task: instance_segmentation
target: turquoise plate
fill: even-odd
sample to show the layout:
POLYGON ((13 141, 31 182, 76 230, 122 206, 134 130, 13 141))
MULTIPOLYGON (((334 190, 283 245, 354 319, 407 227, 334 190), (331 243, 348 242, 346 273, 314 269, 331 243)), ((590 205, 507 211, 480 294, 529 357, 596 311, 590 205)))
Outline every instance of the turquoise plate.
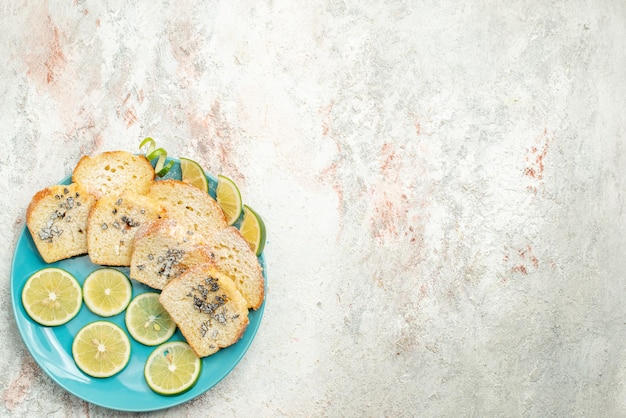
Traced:
MULTIPOLYGON (((31 274, 45 267, 60 267, 73 274, 82 285, 89 273, 100 267, 91 263, 88 256, 82 256, 47 264, 40 256, 28 230, 24 227, 18 239, 12 265, 11 282, 11 293, 14 313, 20 334, 32 356, 44 372, 54 381, 70 393, 93 404, 120 411, 139 412, 160 410, 184 403, 206 392, 227 376, 243 357, 250 346, 259 328, 265 305, 265 301, 258 310, 249 312, 249 324, 242 338, 235 344, 203 359, 203 369, 195 386, 185 393, 170 397, 158 395, 148 387, 143 376, 143 370, 146 359, 155 347, 145 346, 131 339, 131 359, 124 370, 111 378, 93 378, 81 372, 74 363, 71 351, 73 337, 86 324, 102 318, 90 312, 84 304, 76 317, 64 325, 56 327, 44 327, 31 320, 21 304, 22 287, 31 274)), ((178 159, 167 159, 175 162, 173 168, 164 178, 180 179, 180 167, 178 159)), ((155 290, 132 280, 133 297, 141 293, 155 290)), ((125 329, 124 312, 108 319, 125 329)), ((207 175, 212 197, 218 180, 207 175)), ((262 253, 259 259, 267 287, 267 277, 264 257, 262 253)), ((179 330, 170 340, 185 340, 179 330)), ((72 179, 69 175, 60 184, 69 184, 72 179)), ((118 268, 128 276, 129 268, 118 268)))

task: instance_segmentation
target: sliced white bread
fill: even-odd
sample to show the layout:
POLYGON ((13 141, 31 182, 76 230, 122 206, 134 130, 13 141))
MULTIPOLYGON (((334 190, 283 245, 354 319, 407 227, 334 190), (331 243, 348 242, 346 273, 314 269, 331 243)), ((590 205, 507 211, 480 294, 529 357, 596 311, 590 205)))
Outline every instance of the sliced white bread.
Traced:
POLYGON ((231 280, 226 276, 218 272, 209 263, 193 267, 166 285, 160 295, 159 300, 175 322, 188 343, 199 357, 205 357, 233 344, 241 338, 249 323, 248 312, 245 301, 231 280))
POLYGON ((218 270, 231 278, 246 301, 248 308, 254 309, 258 309, 261 305, 264 299, 264 279, 259 261, 247 242, 236 228, 231 226, 213 232, 206 240, 205 245, 212 256, 212 260, 218 270))
POLYGON ((149 192, 149 196, 156 200, 158 203, 167 208, 168 213, 168 217, 175 219, 179 225, 194 233, 203 236, 208 236, 215 230, 223 228, 227 226, 227 222, 223 212, 217 203, 209 194, 204 192, 196 187, 177 180, 168 179, 168 180, 155 181, 151 186, 149 192))
POLYGON ((162 218, 147 223, 138 228, 134 238, 130 269, 130 277, 135 280, 153 288, 161 290, 171 280, 177 277, 192 266, 212 261, 212 256, 208 250, 201 246, 197 246, 196 238, 198 235, 180 225, 174 219, 162 218))
POLYGON ((38 251, 45 262, 49 263, 87 253, 87 220, 90 211, 95 202, 95 197, 88 192, 78 184, 73 183, 69 185, 55 185, 42 190, 34 195, 27 209, 26 216, 26 223, 38 251))
POLYGON ((99 198, 107 194, 118 194, 127 189, 132 190, 139 194, 147 193, 155 177, 155 172, 149 161, 142 155, 134 155, 125 151, 110 151, 92 156, 83 156, 79 161, 72 174, 73 182, 79 183, 90 193, 99 198))
POLYGON ((238 230, 234 227, 228 227, 212 231, 208 238, 192 232, 174 220, 166 217, 143 225, 138 230, 134 239, 130 271, 130 277, 155 289, 162 289, 169 281, 196 264, 212 262, 221 273, 225 274, 233 281, 251 309, 258 309, 264 300, 264 280, 261 267, 256 256, 238 230))
POLYGON ((98 200, 93 207, 88 218, 87 235, 87 246, 89 257, 94 264, 117 266, 129 266, 131 261, 133 238, 138 228, 145 223, 159 218, 165 210, 152 199, 130 190, 126 190, 119 194, 105 195, 98 200))

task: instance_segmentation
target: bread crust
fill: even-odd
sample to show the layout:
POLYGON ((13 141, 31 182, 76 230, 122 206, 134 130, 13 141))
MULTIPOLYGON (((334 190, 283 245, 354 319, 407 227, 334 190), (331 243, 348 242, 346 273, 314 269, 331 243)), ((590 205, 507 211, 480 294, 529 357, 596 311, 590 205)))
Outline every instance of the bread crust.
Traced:
POLYGON ((27 208, 26 215, 26 219, 27 225, 33 221, 33 214, 35 210, 41 203, 45 199, 53 194, 51 189, 51 187, 40 190, 36 193, 32 198, 27 208))

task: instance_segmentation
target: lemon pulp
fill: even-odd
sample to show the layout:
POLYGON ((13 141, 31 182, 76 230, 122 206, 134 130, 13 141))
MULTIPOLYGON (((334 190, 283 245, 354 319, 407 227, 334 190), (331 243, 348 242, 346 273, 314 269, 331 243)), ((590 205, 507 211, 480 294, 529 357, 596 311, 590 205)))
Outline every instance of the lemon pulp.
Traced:
POLYGON ((91 376, 100 378, 113 376, 121 371, 129 362, 131 351, 130 341, 125 332, 118 326, 111 322, 102 320, 91 323, 85 326, 78 332, 73 341, 72 348, 72 355, 77 366, 85 373, 91 376))
POLYGON ((226 216, 229 225, 233 225, 240 217, 242 210, 242 200, 240 192, 235 183, 229 178, 222 175, 218 175, 218 183, 216 191, 217 202, 226 216))
POLYGON ((180 158, 180 162, 182 181, 189 184, 194 186, 208 193, 208 182, 204 171, 200 165, 196 162, 190 159, 186 158, 180 158))
POLYGON ((130 303, 126 310, 125 321, 126 327, 131 336, 137 341, 145 345, 154 346, 162 343, 168 340, 174 333, 176 329, 176 325, 168 313, 163 307, 159 301, 159 293, 149 292, 136 296, 130 303))
POLYGON ((157 393, 164 395, 175 395, 186 391, 195 385, 201 372, 202 362, 195 354, 186 342, 178 341, 171 341, 163 344, 159 346, 151 353, 146 362, 144 370, 144 376, 147 383, 150 388, 157 393))
POLYGON ((102 268, 92 272, 85 280, 83 287, 83 296, 86 306, 94 313, 104 317, 108 317, 116 315, 122 312, 128 305, 132 296, 132 286, 125 274, 118 270, 111 268, 102 268))
POLYGON ((243 213, 244 211, 243 219, 240 226, 240 231, 245 240, 249 243, 256 255, 259 256, 263 251, 266 239, 266 232, 264 223, 262 219, 253 209, 246 205, 243 205, 243 213))
POLYGON ((47 326, 58 326, 66 323, 76 316, 82 305, 82 297, 80 285, 73 275, 66 271, 58 268, 44 268, 31 275, 25 284, 22 293, 22 303, 28 315, 38 323, 47 326))

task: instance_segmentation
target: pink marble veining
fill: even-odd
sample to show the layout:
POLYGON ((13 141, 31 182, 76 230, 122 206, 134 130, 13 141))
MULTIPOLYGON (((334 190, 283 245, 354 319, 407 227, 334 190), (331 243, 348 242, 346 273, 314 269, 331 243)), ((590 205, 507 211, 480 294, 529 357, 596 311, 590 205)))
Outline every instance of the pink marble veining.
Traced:
MULTIPOLYGON (((244 200, 260 212, 267 226, 268 301, 262 326, 249 351, 232 373, 200 398, 156 415, 293 417, 330 416, 623 416, 626 412, 626 335, 624 324, 626 193, 623 114, 626 78, 626 6, 618 2, 547 2, 536 0, 514 3, 441 1, 436 4, 322 1, 301 4, 280 0, 263 3, 191 0, 154 3, 75 0, 71 2, 10 2, 0 6, 0 91, 3 95, 0 125, 3 129, 0 182, 6 194, 0 211, 11 231, 0 238, 5 260, 0 266, 8 290, 12 255, 32 194, 69 173, 81 156, 118 148, 135 152, 141 139, 150 135, 174 157, 193 157, 211 174, 226 174, 240 185, 244 200)), ((1 416, 124 416, 79 400, 43 376, 20 339, 7 292, 0 292, 3 375, 1 416)))
POLYGON ((10 382, 8 386, 4 391, 2 395, 2 400, 9 411, 15 410, 20 404, 24 402, 28 394, 32 392, 32 387, 37 375, 40 371, 34 360, 28 355, 21 363, 21 365, 18 376, 10 382))

